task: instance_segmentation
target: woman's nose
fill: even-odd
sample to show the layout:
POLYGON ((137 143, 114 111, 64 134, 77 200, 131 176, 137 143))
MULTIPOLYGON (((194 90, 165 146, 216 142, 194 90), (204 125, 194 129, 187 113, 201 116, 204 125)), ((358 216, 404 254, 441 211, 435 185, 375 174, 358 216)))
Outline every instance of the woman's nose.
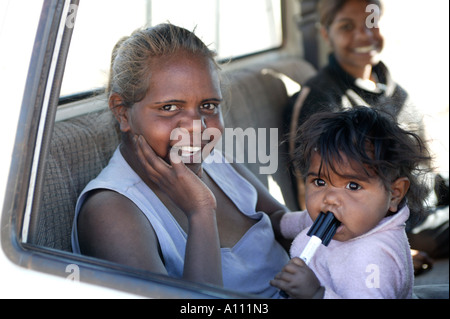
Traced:
POLYGON ((365 40, 373 37, 373 28, 371 28, 365 25, 358 27, 356 33, 356 38, 359 40, 365 40))
POLYGON ((177 127, 174 131, 172 135, 179 140, 182 139, 194 146, 201 146, 203 133, 206 129, 206 125, 205 118, 199 114, 195 114, 194 112, 189 112, 184 115, 178 123, 177 127))
POLYGON ((186 114, 185 115, 182 119, 180 119, 178 126, 180 128, 186 129, 189 133, 201 133, 205 130, 207 126, 206 125, 205 117, 200 114, 198 114, 198 112, 193 111, 186 114))

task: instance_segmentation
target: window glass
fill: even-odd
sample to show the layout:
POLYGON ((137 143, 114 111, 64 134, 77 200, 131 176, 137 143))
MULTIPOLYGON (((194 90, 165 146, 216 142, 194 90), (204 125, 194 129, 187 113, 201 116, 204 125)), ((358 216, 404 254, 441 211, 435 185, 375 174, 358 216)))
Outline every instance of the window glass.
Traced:
POLYGON ((282 44, 281 9, 280 0, 135 0, 131 1, 115 0, 92 0, 80 2, 77 12, 75 27, 74 31, 62 86, 61 95, 66 96, 99 88, 106 87, 111 51, 118 39, 131 33, 142 26, 150 26, 166 22, 170 22, 194 31, 209 47, 217 52, 219 59, 228 59, 250 54, 278 47, 282 44))
POLYGON ((407 91, 416 107, 421 111, 427 132, 428 143, 434 157, 434 165, 437 171, 448 176, 449 170, 449 89, 449 1, 431 0, 425 2, 420 0, 397 0, 383 2, 384 10, 383 16, 380 21, 381 27, 385 37, 385 46, 382 53, 382 59, 389 68, 393 79, 407 91))

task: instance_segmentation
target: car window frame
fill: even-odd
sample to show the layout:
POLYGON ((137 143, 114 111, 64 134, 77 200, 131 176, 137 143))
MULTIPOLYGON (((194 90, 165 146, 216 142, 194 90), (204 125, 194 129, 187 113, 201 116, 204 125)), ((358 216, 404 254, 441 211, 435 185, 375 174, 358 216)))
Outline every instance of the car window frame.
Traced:
POLYGON ((39 205, 46 161, 58 104, 62 78, 73 28, 69 27, 64 17, 68 17, 70 6, 79 6, 79 0, 44 0, 37 30, 22 102, 17 133, 15 140, 12 160, 1 218, 1 247, 7 257, 16 265, 35 271, 54 275, 70 280, 76 280, 150 298, 260 298, 256 296, 239 293, 210 285, 193 283, 163 275, 153 273, 99 259, 27 243, 25 229, 29 228, 29 216, 39 205), (79 276, 73 276, 75 269, 79 276))

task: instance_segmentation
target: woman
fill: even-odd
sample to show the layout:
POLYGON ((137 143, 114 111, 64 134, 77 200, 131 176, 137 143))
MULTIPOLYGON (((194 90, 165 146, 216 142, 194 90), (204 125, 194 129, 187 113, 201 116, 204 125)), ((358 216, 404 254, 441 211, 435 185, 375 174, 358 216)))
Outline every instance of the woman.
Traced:
POLYGON ((155 27, 137 31, 117 44, 113 53, 109 89, 109 106, 119 124, 123 139, 108 165, 95 180, 91 181, 81 195, 77 204, 72 243, 74 251, 162 274, 202 283, 212 284, 241 292, 257 294, 267 297, 277 297, 278 290, 268 284, 270 280, 288 259, 287 251, 275 240, 272 222, 276 230, 286 208, 273 199, 263 185, 243 167, 225 162, 218 151, 210 153, 224 127, 220 107, 222 99, 218 67, 214 60, 214 54, 193 33, 170 24, 163 24, 155 27), (209 155, 213 160, 203 161, 209 155))

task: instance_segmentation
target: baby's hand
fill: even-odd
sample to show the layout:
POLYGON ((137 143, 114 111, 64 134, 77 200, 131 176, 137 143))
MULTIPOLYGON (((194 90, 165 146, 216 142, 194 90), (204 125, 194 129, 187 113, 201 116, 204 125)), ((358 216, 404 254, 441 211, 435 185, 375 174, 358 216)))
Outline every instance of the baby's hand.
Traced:
POLYGON ((285 292, 291 297, 300 299, 323 298, 324 289, 314 273, 300 258, 296 257, 289 261, 289 263, 283 268, 281 272, 276 275, 274 279, 270 282, 272 286, 276 287, 285 292))

